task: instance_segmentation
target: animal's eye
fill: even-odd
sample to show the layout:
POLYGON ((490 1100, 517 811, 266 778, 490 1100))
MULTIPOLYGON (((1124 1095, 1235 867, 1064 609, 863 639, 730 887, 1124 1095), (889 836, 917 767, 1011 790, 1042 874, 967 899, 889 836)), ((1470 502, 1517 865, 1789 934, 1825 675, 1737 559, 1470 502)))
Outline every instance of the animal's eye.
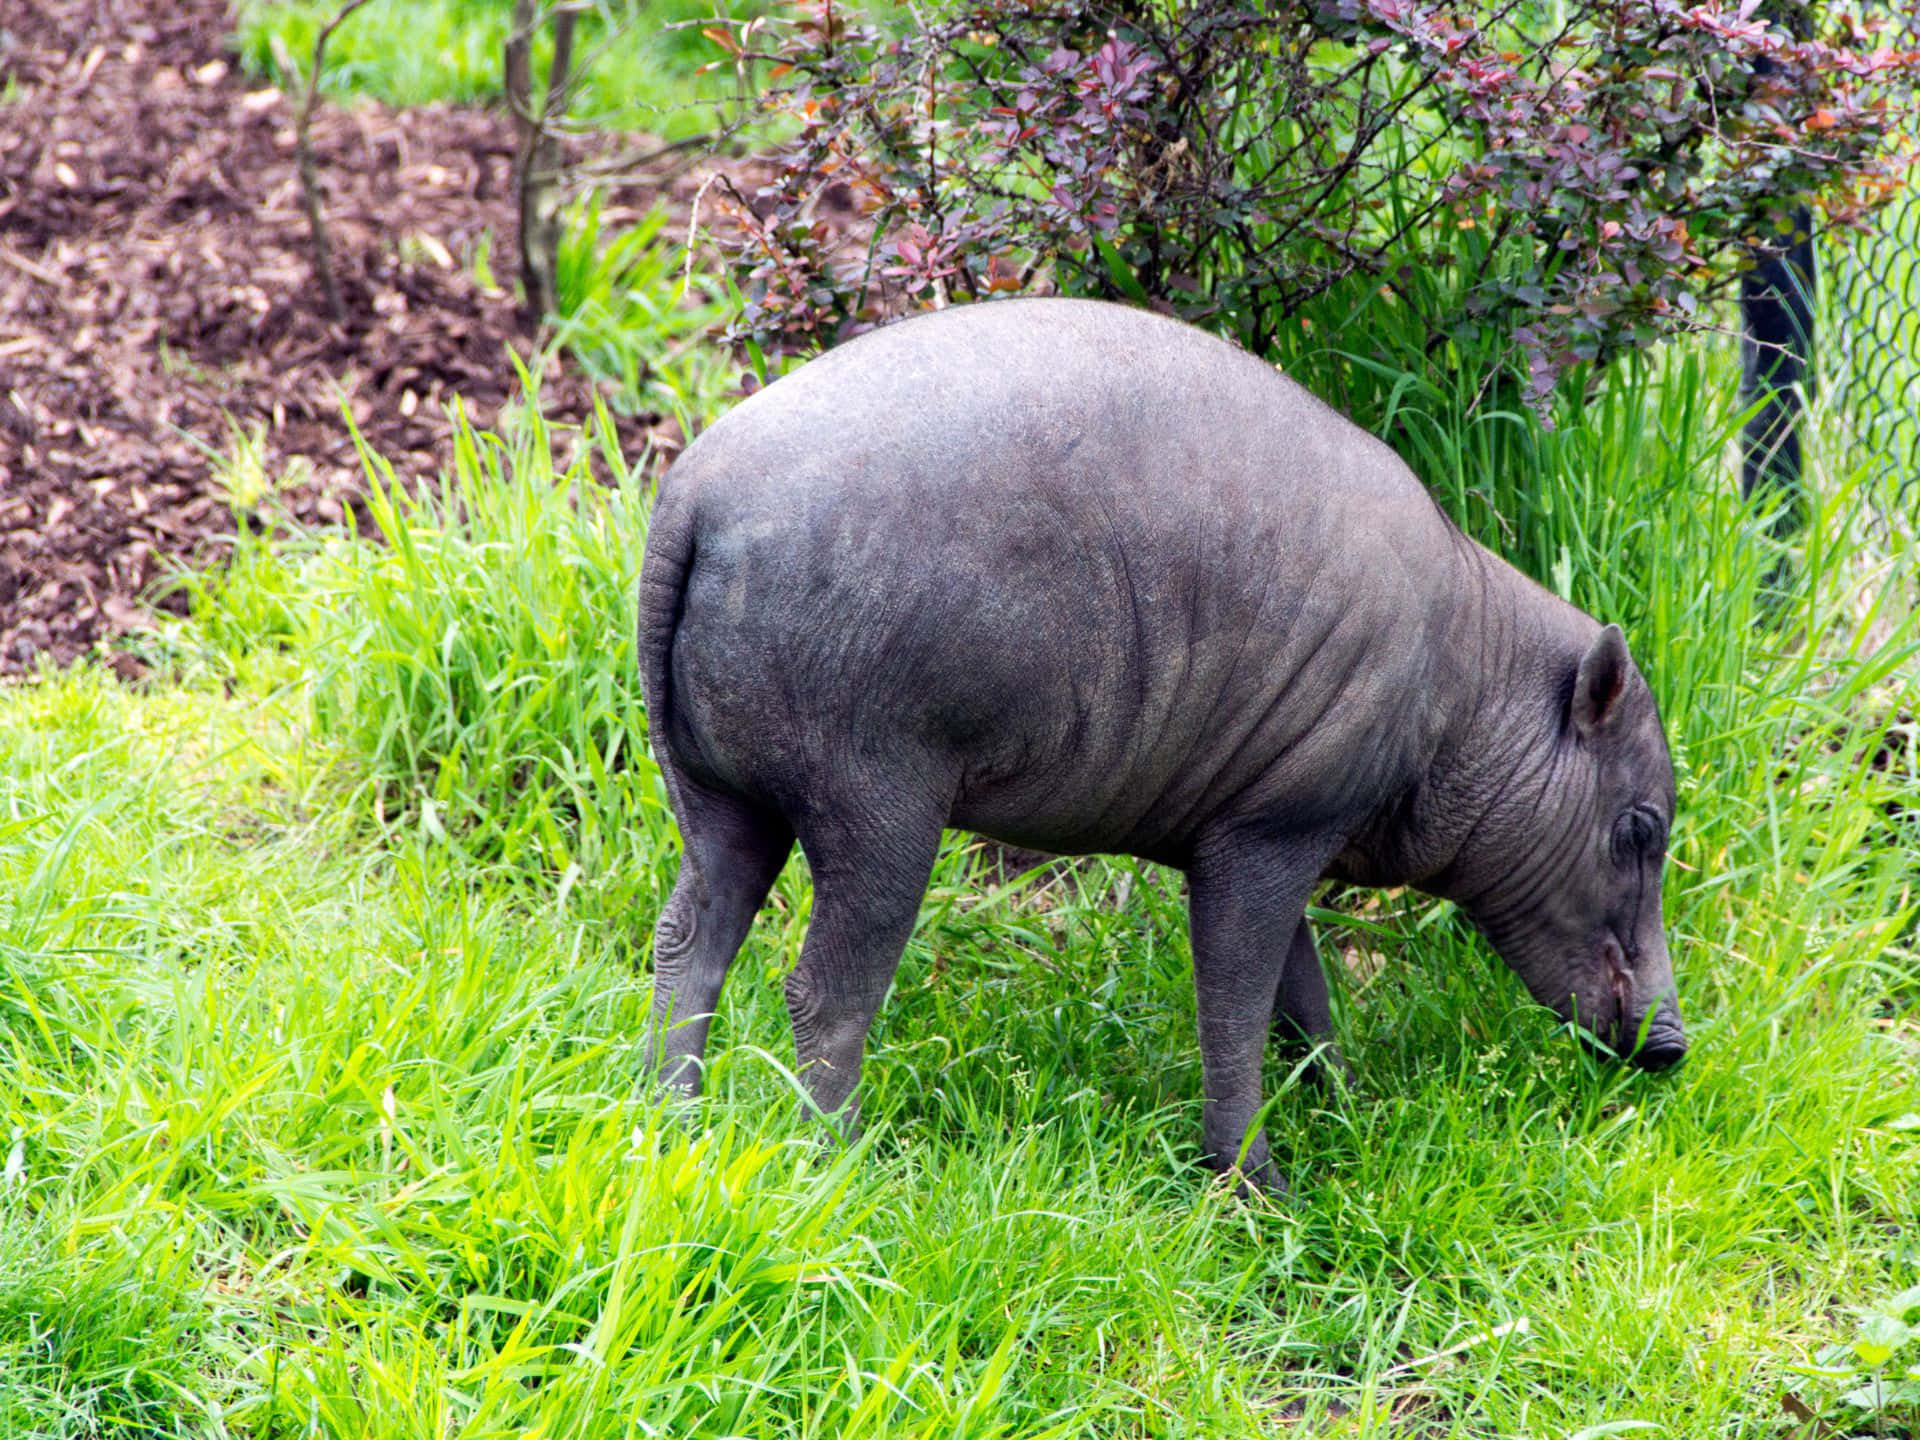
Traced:
POLYGON ((1621 815, 1614 825, 1611 840, 1614 859, 1618 864, 1631 865, 1642 859, 1659 855, 1664 849, 1667 835, 1665 822, 1659 813, 1649 807, 1637 806, 1621 815))

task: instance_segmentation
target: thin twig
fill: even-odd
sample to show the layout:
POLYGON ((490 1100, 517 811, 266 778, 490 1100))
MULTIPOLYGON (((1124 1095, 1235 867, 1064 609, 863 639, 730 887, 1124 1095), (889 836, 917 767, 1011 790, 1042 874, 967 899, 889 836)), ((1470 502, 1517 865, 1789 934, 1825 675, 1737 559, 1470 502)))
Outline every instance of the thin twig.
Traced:
POLYGON ((1435 1352, 1400 1363, 1382 1372, 1379 1378, 1384 1380, 1425 1368, 1510 1335, 1527 1336, 1531 1330, 1529 1318, 1522 1316, 1435 1352))
POLYGON ((694 260, 695 246, 697 240, 700 206, 708 190, 722 177, 717 171, 704 180, 695 193, 690 209, 685 254, 685 260, 680 299, 684 302, 690 294, 694 260))
POLYGON ((316 102, 326 46, 334 31, 369 0, 348 0, 318 33, 295 120, 296 151, 303 202, 311 234, 315 265, 333 321, 344 331, 350 320, 334 271, 320 198, 317 168, 313 155, 310 132, 311 115, 316 102))
POLYGON ((0 260, 45 284, 57 286, 63 282, 63 276, 3 246, 0 246, 0 260))
POLYGON ((691 135, 644 150, 584 161, 572 167, 573 173, 585 177, 627 177, 671 156, 692 152, 711 152, 738 132, 735 124, 691 135))
POLYGON ((544 94, 536 112, 532 91, 531 46, 544 12, 534 0, 516 0, 512 30, 506 44, 504 60, 507 96, 519 133, 515 164, 522 287, 532 323, 536 330, 557 308, 556 282, 561 203, 556 182, 563 172, 563 159, 555 127, 566 106, 570 92, 576 22, 584 7, 577 3, 558 3, 545 12, 553 21, 554 48, 544 94))

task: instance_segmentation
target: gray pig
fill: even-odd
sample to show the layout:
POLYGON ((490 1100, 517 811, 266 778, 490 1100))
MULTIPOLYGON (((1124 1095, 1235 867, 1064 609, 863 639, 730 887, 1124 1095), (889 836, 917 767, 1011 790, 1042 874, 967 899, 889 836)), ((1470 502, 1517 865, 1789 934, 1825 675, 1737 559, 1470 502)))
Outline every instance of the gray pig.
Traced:
POLYGON ((1060 854, 1127 853, 1186 872, 1209 1163, 1274 1191, 1283 1188, 1256 1120, 1269 1023, 1319 1041, 1331 1038, 1327 987, 1303 909, 1321 878, 1420 889, 1458 902, 1538 999, 1648 1070, 1673 1065, 1686 1049, 1662 926, 1660 886, 1675 783, 1655 703, 1621 636, 1540 588, 1456 529, 1390 449, 1242 350, 1174 321, 1123 307, 1065 299, 962 306, 879 330, 818 358, 724 416, 677 461, 654 510, 641 581, 638 636, 653 745, 685 840, 684 862, 658 924, 651 1061, 663 1082, 696 1091, 710 1023, 728 967, 797 836, 815 882, 811 924, 786 990, 802 1078, 823 1113, 849 1106, 869 1029, 908 939, 946 826, 1060 854))

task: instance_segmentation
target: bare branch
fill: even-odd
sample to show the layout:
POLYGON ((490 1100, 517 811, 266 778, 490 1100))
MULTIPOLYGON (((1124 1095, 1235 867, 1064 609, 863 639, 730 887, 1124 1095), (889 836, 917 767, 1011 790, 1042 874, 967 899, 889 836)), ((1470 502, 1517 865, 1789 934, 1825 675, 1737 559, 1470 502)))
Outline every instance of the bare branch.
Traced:
POLYGON ((546 12, 553 22, 554 50, 544 95, 536 108, 532 90, 531 45, 543 15, 538 0, 514 0, 513 25, 505 46, 504 64, 507 98, 518 132, 515 165, 522 286, 531 322, 536 329, 557 309, 557 256, 560 228, 562 156, 556 127, 570 92, 576 21, 584 7, 577 3, 559 3, 546 12))
POLYGON ((311 116, 317 97, 327 43, 336 29, 369 0, 347 0, 317 35, 304 87, 294 115, 297 165, 314 254, 314 264, 334 323, 345 331, 350 320, 333 266, 331 249, 325 227, 316 165, 311 144, 311 116))

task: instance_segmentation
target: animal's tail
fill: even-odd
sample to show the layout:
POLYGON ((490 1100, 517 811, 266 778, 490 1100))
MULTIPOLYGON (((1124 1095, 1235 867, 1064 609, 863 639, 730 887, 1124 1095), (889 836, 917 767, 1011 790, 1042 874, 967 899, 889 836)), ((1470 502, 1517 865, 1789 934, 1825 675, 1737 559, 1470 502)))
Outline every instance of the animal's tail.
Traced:
MULTIPOLYGON (((638 652, 651 746, 667 790, 669 801, 686 838, 689 812, 683 798, 683 782, 672 755, 669 738, 675 713, 670 654, 685 605, 685 596, 695 552, 695 510, 690 483, 663 486, 651 512, 638 597, 638 652)), ((700 910, 706 908, 708 892, 694 844, 686 843, 681 864, 691 878, 700 910)))

